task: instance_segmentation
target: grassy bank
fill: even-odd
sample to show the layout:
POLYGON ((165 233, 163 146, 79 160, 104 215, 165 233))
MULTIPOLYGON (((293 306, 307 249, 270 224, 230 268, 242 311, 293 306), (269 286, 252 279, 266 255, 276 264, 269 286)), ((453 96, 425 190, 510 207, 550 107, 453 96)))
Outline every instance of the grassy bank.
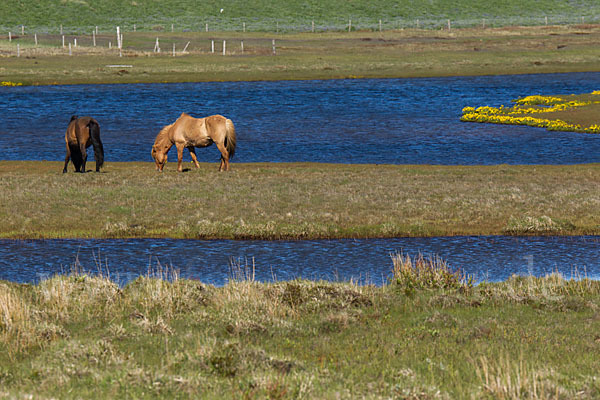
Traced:
POLYGON ((600 111, 600 90, 588 94, 574 95, 535 95, 513 100, 514 105, 507 107, 503 105, 496 107, 483 106, 479 107, 464 107, 461 120, 467 122, 478 122, 541 127, 556 131, 572 131, 599 134, 600 130, 600 119, 598 115, 600 111))
POLYGON ((233 163, 231 173, 219 173, 217 163, 202 164, 200 169, 178 174, 174 163, 169 163, 162 174, 155 171, 152 163, 107 163, 103 173, 62 174, 62 162, 42 162, 0 161, 0 238, 120 237, 229 238, 279 239, 284 238, 342 238, 453 235, 510 234, 600 234, 600 216, 597 211, 600 203, 600 164, 562 166, 507 166, 352 165, 307 163, 233 163))
POLYGON ((384 287, 358 286, 353 284, 301 281, 257 283, 246 270, 224 287, 213 287, 167 274, 168 280, 142 277, 121 288, 104 278, 78 274, 54 277, 31 286, 0 281, 0 397, 67 398, 285 398, 520 399, 591 399, 600 397, 600 383, 596 356, 600 348, 600 282, 587 280, 567 280, 555 275, 543 278, 515 277, 500 283, 487 283, 472 287, 461 275, 445 270, 442 263, 395 256, 393 279, 384 287))
POLYGON ((125 32, 122 58, 116 46, 114 33, 102 33, 96 38, 97 46, 93 47, 91 32, 86 35, 66 35, 65 42, 73 44, 77 38, 77 47, 72 46, 70 57, 68 47, 63 48, 61 35, 38 35, 38 46, 34 44, 34 35, 0 41, 0 80, 31 84, 124 83, 145 82, 218 81, 352 78, 363 77, 414 77, 597 71, 600 49, 595 45, 600 39, 600 26, 593 25, 518 28, 430 30, 412 29, 378 32, 280 34, 266 33, 245 33, 125 32), (157 36, 163 51, 159 54, 153 52, 157 36), (226 56, 222 55, 222 42, 226 40, 226 56), (272 39, 276 39, 276 56, 272 50, 272 39), (215 54, 211 52, 211 40, 215 41, 215 54), (173 44, 177 55, 172 57, 173 44), (181 53, 187 44, 186 54, 181 53), (17 58, 17 44, 20 54, 17 58))

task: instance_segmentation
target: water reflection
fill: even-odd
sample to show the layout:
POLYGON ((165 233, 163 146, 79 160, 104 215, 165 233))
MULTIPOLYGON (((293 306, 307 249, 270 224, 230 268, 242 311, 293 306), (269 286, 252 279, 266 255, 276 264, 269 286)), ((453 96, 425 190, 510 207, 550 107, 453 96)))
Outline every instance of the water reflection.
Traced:
POLYGON ((358 240, 278 241, 260 241, 145 239, 119 240, 0 240, 0 279, 22 282, 36 282, 41 278, 69 271, 76 260, 89 271, 108 270, 113 279, 122 283, 161 267, 174 267, 184 277, 218 285, 224 284, 231 276, 231 264, 254 265, 257 280, 266 281, 300 278, 338 280, 356 280, 380 285, 388 279, 392 266, 390 254, 401 251, 412 256, 418 253, 438 255, 449 262, 450 266, 462 268, 478 280, 501 281, 513 274, 526 274, 540 276, 557 271, 569 278, 578 272, 594 279, 600 278, 600 236, 560 237, 509 237, 499 236, 467 237, 454 237, 373 239, 358 240))

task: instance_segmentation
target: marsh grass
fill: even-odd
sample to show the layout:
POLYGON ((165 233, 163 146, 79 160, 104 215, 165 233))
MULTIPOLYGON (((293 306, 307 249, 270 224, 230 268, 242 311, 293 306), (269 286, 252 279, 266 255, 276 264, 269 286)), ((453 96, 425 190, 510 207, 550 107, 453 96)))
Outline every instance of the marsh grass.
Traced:
POLYGON ((0 238, 38 238, 97 237, 112 238, 145 237, 252 239, 294 239, 503 234, 600 234, 600 216, 597 211, 600 200, 600 167, 596 164, 561 166, 424 166, 319 164, 315 163, 279 163, 233 164, 231 173, 219 175, 214 164, 202 164, 200 169, 181 174, 170 163, 163 174, 156 173, 151 163, 108 163, 102 174, 61 174, 62 166, 57 162, 0 161, 0 238), (529 218, 536 215, 547 216, 539 224, 528 227, 539 220, 529 218), (165 206, 179 211, 175 214, 165 211, 165 206), (83 225, 80 215, 87 215, 83 225), (74 198, 87 200, 73 202, 74 198))
POLYGON ((451 272, 442 260, 393 255, 394 275, 388 286, 359 286, 352 282, 296 281, 261 283, 254 279, 251 262, 233 264, 242 271, 220 288, 182 278, 167 268, 146 274, 120 288, 104 274, 91 274, 80 271, 52 277, 31 286, 0 281, 0 395, 5 397, 106 398, 123 397, 224 398, 340 398, 539 399, 596 398, 600 393, 597 361, 600 296, 600 284, 582 276, 566 279, 556 273, 545 277, 512 277, 504 282, 487 282, 468 287, 461 275, 451 272), (413 288, 409 293, 397 289, 403 285, 413 288), (420 268, 418 275, 407 270, 420 268))

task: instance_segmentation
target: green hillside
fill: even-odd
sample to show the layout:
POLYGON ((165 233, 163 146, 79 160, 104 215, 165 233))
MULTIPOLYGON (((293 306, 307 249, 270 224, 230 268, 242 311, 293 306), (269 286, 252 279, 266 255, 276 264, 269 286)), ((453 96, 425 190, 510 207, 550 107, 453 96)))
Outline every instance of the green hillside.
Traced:
POLYGON ((179 30, 204 30, 207 22, 212 30, 232 30, 241 29, 242 21, 247 23, 247 30, 309 30, 314 20, 316 30, 347 29, 348 20, 352 19, 353 28, 364 29, 378 27, 380 18, 385 29, 413 26, 419 21, 420 27, 435 28, 446 23, 449 18, 456 27, 481 24, 484 18, 489 26, 518 24, 523 25, 535 25, 547 23, 556 24, 591 23, 600 21, 600 3, 596 0, 504 0, 493 2, 492 8, 489 1, 477 0, 430 0, 426 1, 404 0, 373 0, 369 1, 327 0, 295 0, 282 2, 274 0, 257 0, 251 3, 239 0, 206 0, 201 2, 193 0, 45 0, 33 1, 0 1, 0 29, 16 31, 22 24, 32 30, 53 31, 63 25, 65 29, 76 30, 92 26, 111 27, 115 25, 130 26, 136 25, 137 29, 171 29, 171 23, 179 30))

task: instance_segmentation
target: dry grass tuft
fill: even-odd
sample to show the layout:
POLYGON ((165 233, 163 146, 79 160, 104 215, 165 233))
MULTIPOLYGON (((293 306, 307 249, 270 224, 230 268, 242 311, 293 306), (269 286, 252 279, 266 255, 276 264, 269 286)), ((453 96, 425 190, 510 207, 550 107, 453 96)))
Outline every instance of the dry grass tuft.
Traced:
POLYGON ((476 372, 482 386, 481 398, 487 398, 511 400, 522 400, 526 399, 537 400, 551 399, 556 400, 574 398, 575 394, 559 385, 560 380, 554 371, 546 369, 537 369, 529 365, 521 358, 517 361, 511 360, 507 357, 501 357, 496 360, 490 360, 483 355, 478 362, 476 372))

